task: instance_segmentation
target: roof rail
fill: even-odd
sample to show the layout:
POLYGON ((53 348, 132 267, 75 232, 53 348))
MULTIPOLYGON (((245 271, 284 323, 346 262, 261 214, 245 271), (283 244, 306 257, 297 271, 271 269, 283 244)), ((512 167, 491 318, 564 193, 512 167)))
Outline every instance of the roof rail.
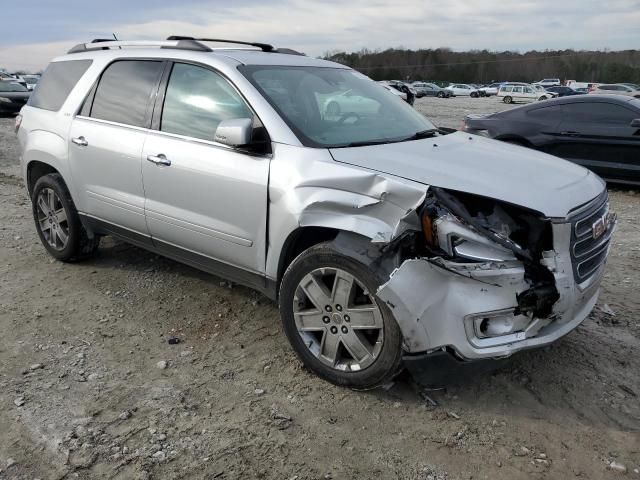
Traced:
POLYGON ((271 45, 263 43, 255 42, 238 41, 234 40, 223 39, 201 38, 197 38, 186 36, 178 36, 174 35, 168 37, 167 40, 191 41, 202 42, 209 42, 228 43, 240 45, 244 45, 253 46, 259 48, 265 52, 273 52, 277 50, 271 45))
POLYGON ((161 41, 153 40, 129 41, 117 41, 109 39, 95 39, 89 43, 82 43, 75 46, 68 51, 68 54, 99 50, 105 50, 114 48, 131 47, 155 47, 171 49, 177 49, 207 52, 212 52, 211 48, 193 39, 185 37, 161 41))

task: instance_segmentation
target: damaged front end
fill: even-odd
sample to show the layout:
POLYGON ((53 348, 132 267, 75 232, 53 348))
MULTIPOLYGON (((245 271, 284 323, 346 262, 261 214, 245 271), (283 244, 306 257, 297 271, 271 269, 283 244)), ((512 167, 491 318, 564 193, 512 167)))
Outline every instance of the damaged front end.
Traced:
POLYGON ((454 352, 460 359, 480 359, 505 357, 519 350, 547 344, 566 334, 582 322, 594 306, 615 220, 609 215, 607 205, 605 216, 601 215, 606 198, 595 199, 581 215, 600 215, 606 223, 606 234, 596 244, 604 252, 588 280, 580 284, 574 280, 573 258, 575 219, 550 219, 539 213, 519 206, 477 195, 430 187, 422 207, 418 211, 422 224, 422 232, 406 232, 398 242, 399 265, 377 292, 377 296, 387 304, 392 311, 403 333, 407 354, 427 353, 443 350, 454 352))

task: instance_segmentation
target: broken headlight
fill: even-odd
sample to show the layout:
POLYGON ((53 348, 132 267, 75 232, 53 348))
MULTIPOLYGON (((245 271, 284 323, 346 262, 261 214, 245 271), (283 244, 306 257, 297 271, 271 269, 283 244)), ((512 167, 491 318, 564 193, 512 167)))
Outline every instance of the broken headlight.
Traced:
POLYGON ((426 245, 428 249, 441 251, 450 257, 473 261, 505 261, 518 259, 532 261, 539 259, 542 251, 551 248, 551 236, 550 223, 539 214, 501 201, 462 192, 454 192, 432 187, 421 212, 422 228, 426 245))

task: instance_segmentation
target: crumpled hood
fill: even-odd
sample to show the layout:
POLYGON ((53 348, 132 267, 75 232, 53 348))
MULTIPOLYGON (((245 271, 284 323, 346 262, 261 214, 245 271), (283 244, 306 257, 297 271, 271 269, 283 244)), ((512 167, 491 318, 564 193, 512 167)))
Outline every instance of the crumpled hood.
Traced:
POLYGON ((330 149, 331 154, 336 161, 390 174, 429 185, 476 194, 508 202, 538 211, 549 217, 565 217, 574 208, 585 203, 599 195, 606 186, 598 176, 586 169, 565 160, 530 149, 460 132, 447 135, 420 140, 362 147, 330 149))

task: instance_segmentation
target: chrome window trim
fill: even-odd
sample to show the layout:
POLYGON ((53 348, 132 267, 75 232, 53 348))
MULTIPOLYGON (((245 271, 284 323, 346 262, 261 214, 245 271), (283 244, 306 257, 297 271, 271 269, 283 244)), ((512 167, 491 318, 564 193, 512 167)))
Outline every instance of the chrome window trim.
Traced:
POLYGON ((249 152, 226 145, 217 142, 171 133, 144 127, 140 127, 127 124, 89 117, 80 115, 76 115, 75 118, 87 121, 119 127, 126 128, 149 134, 153 134, 165 136, 193 143, 198 143, 217 148, 253 157, 258 157, 271 158, 272 154, 261 154, 249 152))

